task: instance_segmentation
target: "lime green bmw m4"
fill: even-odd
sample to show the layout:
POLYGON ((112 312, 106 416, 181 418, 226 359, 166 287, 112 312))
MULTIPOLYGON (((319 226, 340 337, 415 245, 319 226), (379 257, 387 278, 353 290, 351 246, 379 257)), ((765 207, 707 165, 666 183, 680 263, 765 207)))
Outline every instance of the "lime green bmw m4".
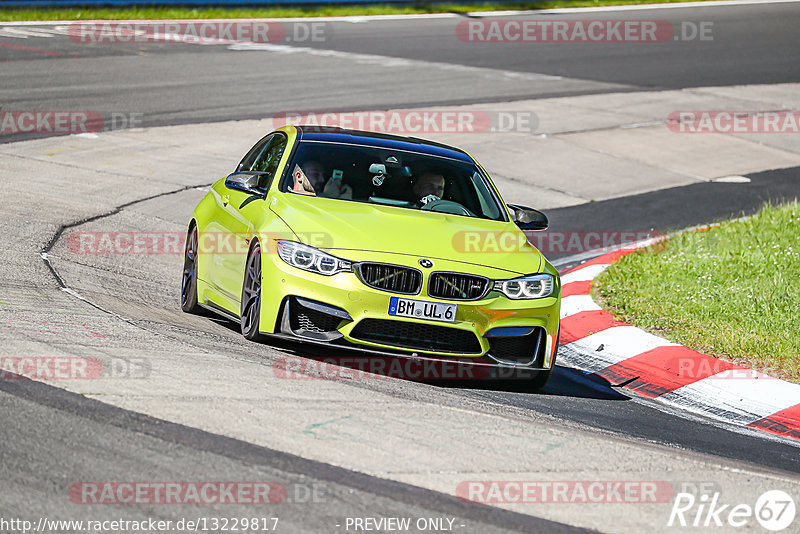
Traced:
POLYGON ((181 298, 182 310, 193 313, 209 310, 240 323, 243 335, 250 340, 271 336, 366 351, 375 356, 395 356, 450 361, 529 371, 536 388, 545 384, 555 363, 559 332, 560 282, 557 270, 527 241, 523 230, 547 229, 547 218, 535 209, 504 204, 489 176, 477 162, 462 150, 419 139, 339 129, 286 126, 267 135, 252 147, 232 174, 217 181, 195 208, 187 232, 181 298))

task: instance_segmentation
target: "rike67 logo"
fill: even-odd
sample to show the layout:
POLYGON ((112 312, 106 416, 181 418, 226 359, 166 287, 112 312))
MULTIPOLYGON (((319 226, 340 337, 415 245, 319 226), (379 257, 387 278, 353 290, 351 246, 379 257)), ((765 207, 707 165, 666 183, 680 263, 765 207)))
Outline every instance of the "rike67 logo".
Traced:
POLYGON ((678 493, 675 498, 667 526, 694 527, 748 527, 752 528, 753 517, 764 529, 774 532, 782 531, 791 525, 795 519, 796 509, 794 501, 790 495, 780 490, 771 490, 762 494, 756 501, 754 506, 745 503, 733 504, 722 502, 720 492, 704 493, 698 496, 691 493, 678 493))

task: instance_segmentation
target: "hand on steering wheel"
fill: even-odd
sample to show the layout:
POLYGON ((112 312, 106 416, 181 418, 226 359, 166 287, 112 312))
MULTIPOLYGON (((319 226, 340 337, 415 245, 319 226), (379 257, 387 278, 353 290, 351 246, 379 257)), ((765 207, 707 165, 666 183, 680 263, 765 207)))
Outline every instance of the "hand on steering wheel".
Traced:
POLYGON ((445 213, 475 217, 475 215, 468 209, 460 203, 453 201, 440 199, 434 195, 430 195, 428 196, 433 197, 437 200, 429 200, 419 209, 426 211, 445 213))
POLYGON ((420 199, 420 202, 423 207, 424 206, 431 202, 441 201, 441 198, 436 195, 432 194, 430 194, 420 199))

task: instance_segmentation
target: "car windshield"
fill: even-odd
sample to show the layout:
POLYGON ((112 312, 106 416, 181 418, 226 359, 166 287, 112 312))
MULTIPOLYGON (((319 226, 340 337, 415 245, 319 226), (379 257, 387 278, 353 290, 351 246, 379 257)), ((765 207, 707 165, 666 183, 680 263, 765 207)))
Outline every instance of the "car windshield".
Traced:
POLYGON ((488 182, 475 164, 448 158, 397 149, 314 141, 300 141, 290 165, 290 173, 281 191, 297 194, 384 205, 424 211, 429 211, 496 220, 504 219, 501 207, 488 182))

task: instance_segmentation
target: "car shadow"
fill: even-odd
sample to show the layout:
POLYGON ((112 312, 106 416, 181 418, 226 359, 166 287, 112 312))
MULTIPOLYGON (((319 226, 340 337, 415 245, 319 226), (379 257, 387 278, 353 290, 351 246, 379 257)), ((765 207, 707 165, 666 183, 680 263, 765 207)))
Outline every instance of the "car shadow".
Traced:
MULTIPOLYGON (((376 375, 426 384, 441 388, 530 394, 604 400, 630 400, 627 396, 615 389, 610 382, 599 376, 560 364, 556 365, 546 386, 536 390, 532 385, 530 376, 519 378, 497 377, 488 375, 474 378, 481 373, 470 368, 465 372, 454 362, 444 366, 428 363, 399 356, 373 355, 344 347, 310 344, 268 336, 262 343, 288 355, 275 361, 276 375, 289 378, 316 378, 332 380, 352 380, 376 375)), ((227 326, 232 330, 239 330, 237 325, 227 322, 227 326)))
POLYGON ((620 392, 606 379, 597 375, 563 365, 557 364, 553 370, 550 378, 545 386, 540 389, 533 389, 528 381, 521 379, 514 380, 456 381, 442 382, 436 385, 452 388, 478 390, 485 391, 532 394, 536 395, 557 396, 604 400, 630 400, 628 396, 620 392))

